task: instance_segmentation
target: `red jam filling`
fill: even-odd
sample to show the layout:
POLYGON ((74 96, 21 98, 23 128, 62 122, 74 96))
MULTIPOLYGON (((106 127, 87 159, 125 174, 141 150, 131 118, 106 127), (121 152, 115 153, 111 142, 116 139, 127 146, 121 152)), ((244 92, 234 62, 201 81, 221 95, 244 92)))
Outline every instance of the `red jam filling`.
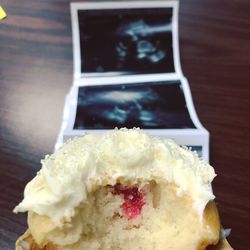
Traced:
POLYGON ((124 199, 124 201, 121 206, 122 210, 124 214, 129 220, 138 217, 141 213, 142 208, 145 203, 144 200, 144 194, 140 191, 139 191, 138 187, 134 186, 130 187, 123 186, 120 184, 116 184, 113 188, 113 189, 112 193, 115 195, 121 195, 124 199))

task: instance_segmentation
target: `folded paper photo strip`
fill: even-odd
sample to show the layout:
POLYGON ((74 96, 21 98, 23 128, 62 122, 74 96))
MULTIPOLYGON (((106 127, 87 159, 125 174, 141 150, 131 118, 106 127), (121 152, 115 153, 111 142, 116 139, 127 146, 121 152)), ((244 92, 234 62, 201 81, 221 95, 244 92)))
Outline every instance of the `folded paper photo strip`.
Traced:
POLYGON ((103 132, 110 129, 126 127, 128 128, 139 127, 156 136, 171 138, 179 144, 189 147, 207 160, 209 155, 209 133, 202 125, 199 120, 194 107, 188 82, 183 74, 180 63, 178 29, 178 1, 150 1, 130 2, 116 1, 114 2, 88 2, 71 4, 71 14, 73 39, 74 73, 73 83, 65 101, 63 121, 56 145, 56 149, 70 138, 90 132, 103 132))

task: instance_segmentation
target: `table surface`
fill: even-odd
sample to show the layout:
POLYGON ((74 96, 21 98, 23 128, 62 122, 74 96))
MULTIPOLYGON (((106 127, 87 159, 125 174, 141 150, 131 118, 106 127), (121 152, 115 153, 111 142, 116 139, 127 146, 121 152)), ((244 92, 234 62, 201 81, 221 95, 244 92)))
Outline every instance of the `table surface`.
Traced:
MULTIPOLYGON (((41 1, 25 0, 6 0, 1 2, 8 14, 8 18, 0 22, 0 178, 0 249, 14 249, 14 241, 26 228, 26 214, 13 214, 12 209, 22 199, 24 186, 36 173, 40 167, 40 160, 46 154, 51 153, 60 127, 65 96, 71 86, 73 73, 72 56, 71 27, 68 0, 45 0, 41 1)), ((214 182, 214 189, 223 224, 227 228, 233 228, 229 240, 236 250, 245 250, 250 249, 250 198, 250 169, 250 97, 250 0, 219 1, 215 0, 182 0, 180 8, 180 48, 183 70, 189 81, 197 113, 204 126, 210 131, 211 139, 211 163, 215 168, 218 175, 214 182)))

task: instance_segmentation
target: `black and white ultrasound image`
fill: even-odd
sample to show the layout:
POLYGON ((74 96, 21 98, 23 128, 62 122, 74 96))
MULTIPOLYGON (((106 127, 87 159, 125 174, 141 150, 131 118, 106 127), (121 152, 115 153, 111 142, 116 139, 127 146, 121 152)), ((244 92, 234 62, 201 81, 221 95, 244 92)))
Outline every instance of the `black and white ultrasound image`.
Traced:
POLYGON ((84 73, 104 73, 133 74, 162 73, 174 72, 174 68, 172 42, 172 8, 157 8, 149 9, 126 9, 104 10, 78 10, 80 36, 81 58, 81 71, 84 73))
POLYGON ((173 81, 175 82, 156 82, 144 83, 122 84, 111 85, 91 86, 79 87, 77 108, 74 129, 109 129, 125 127, 129 128, 138 127, 146 129, 175 129, 195 128, 188 111, 180 82, 173 81))
POLYGON ((197 156, 202 157, 203 151, 203 150, 202 146, 196 146, 188 145, 185 147, 187 147, 193 151, 194 151, 199 155, 197 156))

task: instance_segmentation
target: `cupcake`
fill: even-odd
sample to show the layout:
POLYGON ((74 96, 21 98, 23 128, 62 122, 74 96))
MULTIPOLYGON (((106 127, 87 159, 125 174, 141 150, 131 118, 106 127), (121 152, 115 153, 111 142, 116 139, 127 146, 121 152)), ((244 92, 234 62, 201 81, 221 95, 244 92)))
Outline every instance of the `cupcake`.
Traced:
POLYGON ((150 136, 138 129, 121 129, 106 133, 90 134, 70 140, 50 156, 46 156, 42 163, 42 167, 33 180, 29 182, 25 188, 23 201, 15 208, 14 212, 28 212, 28 231, 16 241, 16 250, 130 250, 164 250, 168 249, 179 250, 232 249, 225 239, 221 239, 221 224, 214 200, 211 183, 216 175, 212 167, 199 158, 197 154, 177 145, 171 140, 161 139, 150 136))

